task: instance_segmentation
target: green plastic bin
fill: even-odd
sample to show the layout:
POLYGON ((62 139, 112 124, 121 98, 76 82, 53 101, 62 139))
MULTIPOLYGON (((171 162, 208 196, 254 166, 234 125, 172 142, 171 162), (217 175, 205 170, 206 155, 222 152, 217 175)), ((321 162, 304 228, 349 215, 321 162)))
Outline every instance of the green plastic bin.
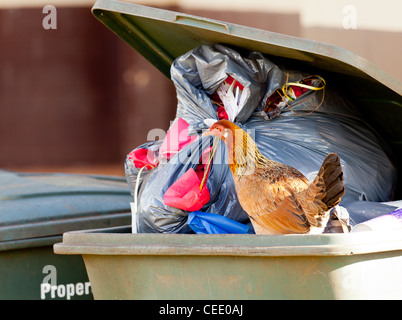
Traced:
POLYGON ((56 253, 67 255, 83 255, 95 299, 156 299, 169 300, 194 299, 211 300, 274 299, 402 299, 402 235, 400 231, 382 232, 367 232, 344 234, 269 236, 253 235, 210 235, 132 234, 129 226, 102 230, 69 232, 64 234, 62 243, 55 244, 54 249, 56 253))
POLYGON ((66 174, 24 174, 0 170, 0 299, 93 299, 92 291, 83 260, 81 256, 61 256, 53 253, 53 244, 61 241, 63 233, 67 231, 120 226, 129 224, 131 220, 130 206, 131 196, 124 178, 101 176, 93 176, 66 174))
MULTIPOLYGON (((63 241, 54 246, 55 253, 63 255, 83 255, 95 299, 402 299, 402 233, 392 231, 384 233, 374 232, 347 234, 263 236, 257 235, 189 235, 167 234, 132 234, 129 227, 98 230, 70 232, 64 234, 63 241)), ((170 67, 174 59, 202 44, 222 43, 270 55, 298 68, 319 72, 331 85, 336 86, 361 110, 371 124, 390 145, 398 160, 402 155, 402 84, 364 59, 346 50, 332 45, 185 14, 111 0, 98 0, 93 7, 93 14, 110 29, 145 57, 166 76, 170 78, 170 67)), ((397 164, 401 172, 400 160, 397 164)))

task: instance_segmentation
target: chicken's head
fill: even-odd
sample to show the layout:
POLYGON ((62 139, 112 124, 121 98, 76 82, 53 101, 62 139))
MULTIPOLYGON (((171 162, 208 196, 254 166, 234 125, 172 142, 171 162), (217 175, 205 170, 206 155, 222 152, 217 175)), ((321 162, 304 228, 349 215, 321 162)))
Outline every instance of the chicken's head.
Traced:
POLYGON ((218 137, 225 142, 228 150, 229 165, 233 175, 236 172, 253 172, 257 160, 262 158, 262 155, 250 135, 232 122, 227 120, 219 120, 212 125, 207 132, 203 134, 204 136, 211 135, 218 137))
POLYGON ((246 163, 245 157, 247 157, 247 140, 254 144, 251 139, 252 138, 248 139, 248 134, 242 129, 236 125, 232 122, 227 120, 219 120, 212 125, 207 132, 203 134, 204 136, 211 135, 218 137, 226 144, 228 151, 228 158, 230 169, 234 172, 239 163, 246 163))
POLYGON ((216 122, 209 128, 209 130, 204 133, 203 136, 211 135, 219 137, 221 140, 225 142, 228 147, 232 145, 235 132, 235 129, 239 129, 241 130, 238 126, 231 122, 227 120, 220 120, 216 122))

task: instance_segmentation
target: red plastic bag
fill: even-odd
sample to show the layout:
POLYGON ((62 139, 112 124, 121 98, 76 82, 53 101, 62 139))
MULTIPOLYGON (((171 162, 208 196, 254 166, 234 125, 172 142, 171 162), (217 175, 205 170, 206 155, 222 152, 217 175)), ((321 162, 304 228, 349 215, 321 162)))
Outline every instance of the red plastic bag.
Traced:
POLYGON ((210 193, 205 182, 203 186, 200 190, 202 181, 194 170, 195 169, 190 168, 187 172, 180 177, 175 183, 171 185, 164 195, 164 204, 169 206, 188 211, 196 211, 201 209, 210 199, 210 193))
POLYGON ((160 148, 160 152, 166 159, 170 159, 170 157, 179 152, 183 148, 189 144, 197 140, 197 136, 192 136, 188 135, 188 129, 189 125, 184 119, 180 118, 171 125, 171 126, 160 148))
POLYGON ((212 159, 218 144, 219 138, 215 137, 213 146, 205 149, 202 154, 199 160, 199 163, 195 169, 191 168, 174 183, 167 190, 164 195, 164 204, 169 206, 188 211, 195 211, 199 210, 210 201, 210 194, 206 183, 211 167, 212 159))
POLYGON ((140 169, 144 167, 149 170, 155 168, 159 163, 158 159, 155 157, 153 152, 147 149, 143 148, 140 148, 133 151, 129 154, 128 158, 132 160, 135 166, 135 167, 140 169))
POLYGON ((210 194, 206 182, 210 171, 212 158, 215 151, 218 138, 215 142, 213 146, 205 149, 200 158, 200 162, 195 169, 191 168, 174 183, 169 188, 164 195, 164 204, 169 206, 188 211, 195 211, 199 210, 210 201, 210 194))

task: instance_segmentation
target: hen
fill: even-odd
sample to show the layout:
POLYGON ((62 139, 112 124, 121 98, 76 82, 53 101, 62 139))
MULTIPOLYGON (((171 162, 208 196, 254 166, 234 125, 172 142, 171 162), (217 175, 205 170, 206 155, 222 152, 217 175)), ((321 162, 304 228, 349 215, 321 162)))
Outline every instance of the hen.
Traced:
POLYGON ((256 234, 303 234, 322 233, 326 226, 329 218, 330 210, 340 202, 344 192, 343 174, 339 156, 335 153, 328 154, 315 178, 310 184, 306 177, 296 169, 286 165, 269 159, 261 154, 252 138, 243 130, 230 121, 220 120, 211 126, 209 130, 203 135, 213 135, 222 139, 228 148, 229 160, 229 166, 233 176, 237 194, 241 206, 249 216, 255 230, 256 234))

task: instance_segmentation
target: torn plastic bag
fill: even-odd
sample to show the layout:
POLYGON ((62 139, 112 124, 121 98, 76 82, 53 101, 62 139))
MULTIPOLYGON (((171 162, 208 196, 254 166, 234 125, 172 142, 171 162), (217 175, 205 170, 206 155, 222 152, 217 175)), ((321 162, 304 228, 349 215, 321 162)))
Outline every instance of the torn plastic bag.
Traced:
POLYGON ((174 183, 168 188, 163 197, 164 203, 165 205, 184 210, 189 211, 195 211, 200 209, 210 200, 210 196, 209 191, 206 184, 201 187, 201 181, 202 181, 192 167, 187 171, 174 183))
MULTIPOLYGON (((160 163, 159 166, 149 172, 145 182, 139 187, 137 219, 138 232, 143 233, 194 233, 187 223, 189 211, 165 205, 163 199, 166 192, 175 182, 192 168, 196 173, 204 152, 212 146, 213 137, 203 137, 198 140, 188 145, 171 157, 169 161, 164 163, 160 163)), ((227 159, 227 151, 224 143, 219 140, 218 146, 215 153, 213 164, 210 168, 206 185, 210 194, 210 199, 200 210, 215 213, 245 224, 249 223, 248 217, 239 204, 236 193, 232 175, 225 159, 227 159)))
POLYGON ((191 168, 174 183, 170 186, 164 195, 164 204, 169 206, 188 211, 196 211, 202 208, 210 199, 210 194, 206 184, 208 177, 214 151, 211 149, 215 149, 220 138, 215 138, 214 142, 215 148, 211 147, 204 150, 202 154, 198 165, 195 170, 191 168))
POLYGON ((242 122, 247 120, 257 107, 266 90, 266 85, 279 85, 283 76, 278 67, 268 61, 259 53, 250 53, 244 58, 237 52, 223 45, 216 45, 212 46, 200 46, 175 60, 171 69, 171 78, 175 86, 178 100, 177 113, 178 118, 183 117, 190 125, 195 130, 205 128, 202 119, 218 119, 217 114, 217 107, 211 100, 210 96, 214 95, 222 84, 230 77, 240 84, 245 91, 244 103, 240 112, 236 115, 235 120, 242 122))
POLYGON ((171 70, 171 77, 176 88, 178 101, 177 116, 185 119, 195 131, 207 130, 204 119, 218 119, 217 109, 211 98, 219 87, 229 76, 240 82, 245 87, 250 88, 251 96, 235 119, 237 124, 247 131, 254 138, 259 149, 267 157, 294 167, 310 179, 315 177, 326 155, 331 152, 339 153, 342 162, 346 192, 343 201, 361 201, 383 202, 391 200, 396 184, 396 171, 386 152, 387 148, 386 144, 363 119, 361 113, 344 97, 336 92, 335 85, 342 88, 342 84, 328 83, 324 90, 318 91, 307 90, 281 110, 279 114, 270 120, 266 120, 263 115, 268 99, 288 82, 293 83, 302 81, 312 75, 301 71, 293 71, 273 62, 261 54, 253 52, 239 52, 224 45, 203 45, 174 60, 171 70))
POLYGON ((170 159, 171 156, 175 154, 187 145, 198 139, 196 135, 189 136, 188 131, 189 124, 182 118, 178 118, 173 123, 169 129, 163 141, 151 142, 143 144, 130 152, 126 158, 125 165, 125 173, 131 193, 133 196, 135 187, 137 176, 141 168, 145 167, 146 171, 142 170, 141 175, 139 178, 141 184, 149 171, 159 165, 160 161, 165 162, 170 159))
POLYGON ((250 228, 248 226, 223 216, 211 213, 199 211, 194 211, 189 214, 188 220, 188 224, 192 230, 198 234, 246 234, 250 228))

